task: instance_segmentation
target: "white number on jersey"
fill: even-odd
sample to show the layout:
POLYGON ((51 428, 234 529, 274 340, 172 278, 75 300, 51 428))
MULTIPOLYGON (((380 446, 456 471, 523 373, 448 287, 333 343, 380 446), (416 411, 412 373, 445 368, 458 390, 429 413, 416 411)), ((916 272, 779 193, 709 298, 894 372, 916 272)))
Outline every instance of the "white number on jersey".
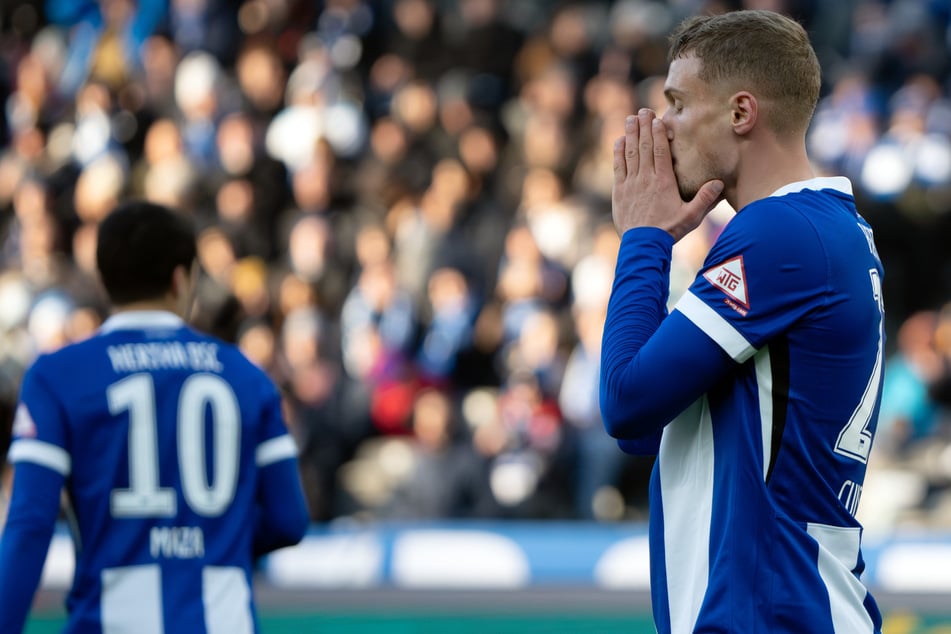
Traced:
MULTIPOLYGON (((189 507, 198 514, 209 517, 221 515, 232 500, 237 486, 240 444, 240 414, 236 396, 228 383, 214 374, 194 374, 185 381, 178 399, 177 426, 178 461, 183 495, 189 507), (210 407, 213 443, 212 451, 214 470, 212 481, 208 482, 204 424, 206 407, 210 407)), ((153 380, 150 374, 135 374, 113 384, 106 389, 110 412, 114 415, 129 411, 129 488, 113 490, 111 497, 111 512, 114 517, 171 517, 177 513, 176 493, 173 488, 159 486, 159 473, 156 411, 153 380)))
MULTIPOLYGON (((848 422, 839 434, 835 447, 835 452, 863 463, 867 463, 872 443, 872 434, 868 428, 874 411, 881 382, 883 358, 883 316, 880 323, 877 356, 861 400, 852 414, 848 422)), ((873 294, 882 316, 884 312, 881 280, 876 268, 869 270, 873 294)))

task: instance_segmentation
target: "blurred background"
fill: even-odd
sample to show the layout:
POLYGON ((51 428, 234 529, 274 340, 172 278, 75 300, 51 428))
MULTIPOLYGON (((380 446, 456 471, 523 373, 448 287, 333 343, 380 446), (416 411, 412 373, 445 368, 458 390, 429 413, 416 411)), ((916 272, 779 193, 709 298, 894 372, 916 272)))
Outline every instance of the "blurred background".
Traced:
MULTIPOLYGON (((601 429, 597 399, 599 344, 618 242, 610 217, 611 147, 626 115, 646 106, 662 112, 667 33, 686 15, 763 7, 792 15, 807 27, 823 65, 825 86, 807 142, 818 172, 851 177, 860 211, 873 226, 886 271, 888 358, 882 414, 859 515, 866 526, 866 581, 878 592, 892 633, 949 631, 951 566, 951 5, 945 0, 576 0, 2 0, 0 24, 0 450, 7 448, 20 376, 36 355, 91 335, 108 313, 94 270, 96 225, 119 199, 137 195, 172 205, 196 219, 203 272, 193 323, 239 346, 283 388, 288 423, 298 443, 314 529, 304 544, 262 561, 260 590, 265 631, 650 631, 646 571, 647 480, 652 459, 623 456, 601 429)), ((72 569, 69 537, 61 530, 54 541, 31 632, 56 630, 72 569)), ((731 211, 721 208, 675 249, 670 302, 686 288, 731 211)))

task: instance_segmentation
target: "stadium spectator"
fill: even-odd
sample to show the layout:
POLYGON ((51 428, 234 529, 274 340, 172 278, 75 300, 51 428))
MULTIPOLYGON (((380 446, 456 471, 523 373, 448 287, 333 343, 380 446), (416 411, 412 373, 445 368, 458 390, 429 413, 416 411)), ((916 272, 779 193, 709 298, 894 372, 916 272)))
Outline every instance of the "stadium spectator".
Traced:
POLYGON ((448 394, 435 388, 424 388, 416 396, 411 417, 412 438, 409 442, 412 465, 404 480, 397 486, 381 513, 383 517, 404 519, 479 518, 490 517, 498 514, 490 489, 485 461, 477 454, 467 435, 460 429, 452 401, 448 394))
POLYGON ((889 463, 904 458, 915 444, 933 435, 940 419, 938 405, 934 397, 943 373, 943 360, 935 344, 937 314, 933 311, 922 311, 907 318, 898 331, 897 349, 886 361, 876 452, 889 463))

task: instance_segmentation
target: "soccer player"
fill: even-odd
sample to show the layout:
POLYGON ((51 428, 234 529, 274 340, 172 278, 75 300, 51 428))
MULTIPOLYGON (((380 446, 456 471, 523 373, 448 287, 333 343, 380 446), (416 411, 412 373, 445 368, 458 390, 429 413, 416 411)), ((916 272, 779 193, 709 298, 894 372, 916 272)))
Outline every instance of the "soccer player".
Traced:
POLYGON ((98 231, 97 266, 115 311, 92 338, 38 358, 23 379, 9 458, 15 467, 11 504, 0 544, 0 632, 5 634, 22 630, 38 582, 57 516, 63 486, 69 499, 77 555, 74 581, 67 600, 67 632, 204 633, 257 632, 252 590, 252 566, 256 556, 300 541, 309 522, 297 469, 296 448, 283 423, 279 394, 271 381, 232 346, 190 329, 183 320, 191 303, 197 275, 195 233, 185 217, 153 203, 134 201, 121 206, 103 221, 98 231))
POLYGON ((651 480, 650 549, 653 615, 659 632, 878 633, 881 614, 862 581, 861 528, 855 517, 877 420, 882 376, 883 333, 882 270, 870 227, 857 212, 847 178, 815 176, 806 154, 804 138, 820 90, 820 68, 806 33, 798 23, 770 11, 742 11, 685 20, 671 36, 670 65, 665 85, 668 107, 661 118, 646 109, 628 119, 614 149, 613 217, 622 238, 603 338, 600 396, 605 426, 626 451, 658 454, 651 480), (692 230, 723 197, 737 211, 713 245, 700 273, 669 315, 665 315, 672 244, 692 230))

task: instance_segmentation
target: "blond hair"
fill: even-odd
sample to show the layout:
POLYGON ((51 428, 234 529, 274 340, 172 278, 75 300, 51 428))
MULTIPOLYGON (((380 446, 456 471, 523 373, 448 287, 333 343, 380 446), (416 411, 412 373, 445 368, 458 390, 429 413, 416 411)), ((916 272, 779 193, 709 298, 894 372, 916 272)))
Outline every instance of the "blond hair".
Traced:
POLYGON ((694 56, 701 62, 700 79, 713 86, 725 85, 730 90, 747 90, 759 99, 767 124, 778 134, 805 133, 818 101, 821 81, 821 69, 806 32, 799 23, 778 13, 761 10, 743 10, 712 16, 697 16, 684 20, 670 36, 669 60, 694 56))

